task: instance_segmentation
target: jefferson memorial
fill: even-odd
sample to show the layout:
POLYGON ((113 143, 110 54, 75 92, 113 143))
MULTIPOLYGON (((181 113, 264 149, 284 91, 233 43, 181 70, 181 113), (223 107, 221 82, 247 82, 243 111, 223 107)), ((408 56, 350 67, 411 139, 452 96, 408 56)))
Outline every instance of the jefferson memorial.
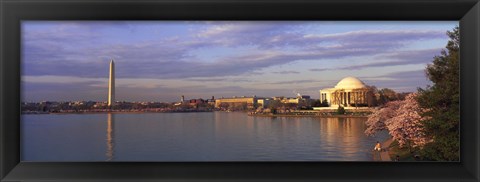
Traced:
POLYGON ((372 106, 374 105, 374 96, 372 88, 367 85, 357 78, 353 77, 345 77, 337 83, 334 88, 328 88, 320 90, 320 99, 322 102, 326 100, 329 106, 337 108, 338 106, 342 106, 342 107, 354 109, 354 108, 372 106))

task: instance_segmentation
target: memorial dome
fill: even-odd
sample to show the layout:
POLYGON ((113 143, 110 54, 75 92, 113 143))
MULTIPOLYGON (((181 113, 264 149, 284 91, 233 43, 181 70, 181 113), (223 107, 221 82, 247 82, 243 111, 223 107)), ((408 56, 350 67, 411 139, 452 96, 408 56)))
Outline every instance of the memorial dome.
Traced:
POLYGON ((346 77, 339 81, 335 87, 337 89, 353 89, 366 88, 366 86, 362 81, 357 78, 353 77, 346 77))

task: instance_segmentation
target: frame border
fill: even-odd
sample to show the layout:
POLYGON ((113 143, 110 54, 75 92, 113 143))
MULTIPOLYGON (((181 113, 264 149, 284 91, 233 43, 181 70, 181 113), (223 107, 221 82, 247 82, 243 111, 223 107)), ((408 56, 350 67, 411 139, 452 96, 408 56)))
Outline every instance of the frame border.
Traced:
POLYGON ((0 0, 0 170, 0 181, 34 181, 127 180, 192 181, 205 180, 240 181, 251 180, 274 181, 321 180, 338 181, 459 181, 471 182, 480 180, 479 124, 480 63, 480 0, 392 0, 388 1, 376 0, 258 0, 143 0, 139 1, 127 0, 63 0, 0 0), (341 20, 459 20, 461 32, 461 99, 461 162, 390 163, 386 162, 212 162, 208 163, 198 162, 113 162, 109 163, 103 162, 20 162, 20 20, 341 20))

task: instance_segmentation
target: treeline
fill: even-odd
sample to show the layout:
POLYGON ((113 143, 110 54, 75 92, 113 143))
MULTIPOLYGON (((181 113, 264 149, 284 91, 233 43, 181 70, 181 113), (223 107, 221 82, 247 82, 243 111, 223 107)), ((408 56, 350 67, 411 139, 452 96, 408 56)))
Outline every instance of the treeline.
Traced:
POLYGON ((141 110, 162 109, 166 111, 189 110, 199 109, 204 110, 212 110, 214 106, 212 104, 204 103, 197 103, 193 104, 189 103, 183 103, 179 104, 175 103, 151 102, 116 102, 113 107, 108 106, 105 102, 85 101, 79 101, 75 102, 49 102, 27 103, 21 103, 21 111, 25 113, 36 112, 44 112, 48 113, 65 112, 95 111, 110 110, 141 110))
MULTIPOLYGON (((400 147, 406 147, 412 152, 418 153, 424 160, 439 161, 459 161, 460 149, 460 134, 459 129, 460 115, 459 104, 460 100, 459 83, 459 51, 460 39, 459 28, 457 27, 450 31, 446 32, 450 39, 447 44, 446 49, 441 51, 439 56, 434 57, 432 63, 428 64, 425 70, 426 76, 434 84, 423 89, 419 88, 417 93, 408 94, 405 100, 391 100, 390 94, 384 94, 386 103, 380 108, 379 108, 371 115, 366 123, 367 127, 365 134, 372 135, 381 130, 388 130, 389 134, 399 143, 400 147)), ((401 95, 396 98, 400 99, 401 95)), ((388 89, 385 93, 389 93, 388 89)))

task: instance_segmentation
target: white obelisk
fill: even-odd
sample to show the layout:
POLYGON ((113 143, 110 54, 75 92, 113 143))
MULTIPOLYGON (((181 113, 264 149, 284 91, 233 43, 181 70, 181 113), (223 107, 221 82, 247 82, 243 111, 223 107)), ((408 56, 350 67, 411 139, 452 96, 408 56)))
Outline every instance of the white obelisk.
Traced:
POLYGON ((115 78, 114 63, 113 58, 110 63, 109 83, 108 103, 109 108, 115 104, 115 78))

